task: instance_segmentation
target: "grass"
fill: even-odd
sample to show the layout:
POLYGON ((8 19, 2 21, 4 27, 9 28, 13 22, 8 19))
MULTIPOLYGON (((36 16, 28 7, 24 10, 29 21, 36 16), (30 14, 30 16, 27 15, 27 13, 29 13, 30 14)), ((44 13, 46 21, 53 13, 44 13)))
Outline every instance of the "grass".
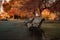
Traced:
MULTIPOLYGON (((17 22, 17 21, 11 21, 11 22, 8 21, 8 22, 0 22, 0 33, 1 31, 6 31, 7 30, 7 31, 10 31, 16 33, 18 37, 21 37, 19 35, 21 35, 23 33, 26 34, 24 32, 26 29, 23 27, 24 26, 23 23, 20 23, 19 21, 17 22), (21 30, 23 31, 22 33, 21 30), (22 29, 21 26, 22 26, 22 29), (21 32, 21 33, 20 32, 21 32)), ((42 29, 45 31, 49 39, 50 38, 51 40, 60 40, 60 23, 58 23, 56 22, 56 23, 44 23, 42 24, 42 29)), ((7 33, 8 34, 8 33, 7 33)), ((1 35, 1 34, 0 35, 1 35)))
POLYGON ((42 28, 46 33, 51 40, 60 40, 60 23, 43 23, 42 26, 42 28))

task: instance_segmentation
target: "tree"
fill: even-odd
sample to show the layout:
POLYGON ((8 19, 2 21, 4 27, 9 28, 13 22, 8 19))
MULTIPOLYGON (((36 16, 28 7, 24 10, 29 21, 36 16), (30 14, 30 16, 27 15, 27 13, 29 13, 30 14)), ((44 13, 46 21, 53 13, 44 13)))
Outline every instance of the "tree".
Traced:
POLYGON ((6 13, 7 12, 11 9, 11 5, 8 3, 7 2, 3 3, 2 7, 3 5, 3 9, 6 13))
POLYGON ((55 11, 54 9, 57 8, 56 11, 59 10, 58 8, 60 7, 58 7, 59 6, 59 0, 57 1, 56 0, 10 0, 10 2, 9 3, 5 3, 3 4, 4 9, 7 12, 11 11, 11 8, 13 8, 14 9, 14 13, 13 14, 20 16, 21 13, 23 13, 22 16, 24 14, 25 15, 26 14, 27 15, 28 12, 28 16, 30 13, 31 15, 35 13, 33 13, 35 9, 35 12, 37 11, 40 14, 43 10, 46 9, 46 8, 52 11, 55 11), (16 8, 17 10, 15 10, 16 8), (56 5, 57 4, 57 5, 56 5), (32 14, 31 14, 32 13, 32 14))

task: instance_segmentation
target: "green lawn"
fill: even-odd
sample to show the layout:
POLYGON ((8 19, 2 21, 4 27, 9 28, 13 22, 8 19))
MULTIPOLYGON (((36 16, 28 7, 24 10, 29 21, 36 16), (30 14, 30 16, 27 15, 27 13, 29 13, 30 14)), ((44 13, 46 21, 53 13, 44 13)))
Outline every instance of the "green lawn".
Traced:
MULTIPOLYGON (((4 22, 0 22, 0 38, 4 38, 2 37, 7 38, 6 36, 9 36, 7 37, 12 39, 13 38, 18 38, 16 39, 21 38, 23 39, 23 37, 21 36, 27 35, 28 31, 27 33, 27 29, 24 24, 25 23, 20 23, 20 21, 10 21, 12 22, 8 21, 6 22, 2 21, 4 22)), ((50 37, 50 40, 60 40, 60 23, 43 23, 42 26, 42 28, 46 33, 49 39, 50 37)))
POLYGON ((51 40, 60 40, 60 23, 43 23, 42 26, 42 28, 46 33, 51 40))

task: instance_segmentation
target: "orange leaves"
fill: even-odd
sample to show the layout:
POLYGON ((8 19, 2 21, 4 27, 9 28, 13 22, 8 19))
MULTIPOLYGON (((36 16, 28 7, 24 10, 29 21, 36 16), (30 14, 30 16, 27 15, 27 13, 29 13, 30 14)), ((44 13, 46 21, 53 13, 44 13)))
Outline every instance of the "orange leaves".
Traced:
POLYGON ((2 12, 0 15, 0 19, 10 18, 9 14, 5 12, 2 12))
POLYGON ((41 16, 46 19, 47 17, 48 19, 48 17, 50 13, 51 12, 47 9, 44 9, 42 12, 41 16))
POLYGON ((55 20, 57 16, 56 13, 50 12, 50 10, 46 9, 45 8, 42 12, 42 16, 41 14, 42 18, 44 18, 50 20, 55 20))

